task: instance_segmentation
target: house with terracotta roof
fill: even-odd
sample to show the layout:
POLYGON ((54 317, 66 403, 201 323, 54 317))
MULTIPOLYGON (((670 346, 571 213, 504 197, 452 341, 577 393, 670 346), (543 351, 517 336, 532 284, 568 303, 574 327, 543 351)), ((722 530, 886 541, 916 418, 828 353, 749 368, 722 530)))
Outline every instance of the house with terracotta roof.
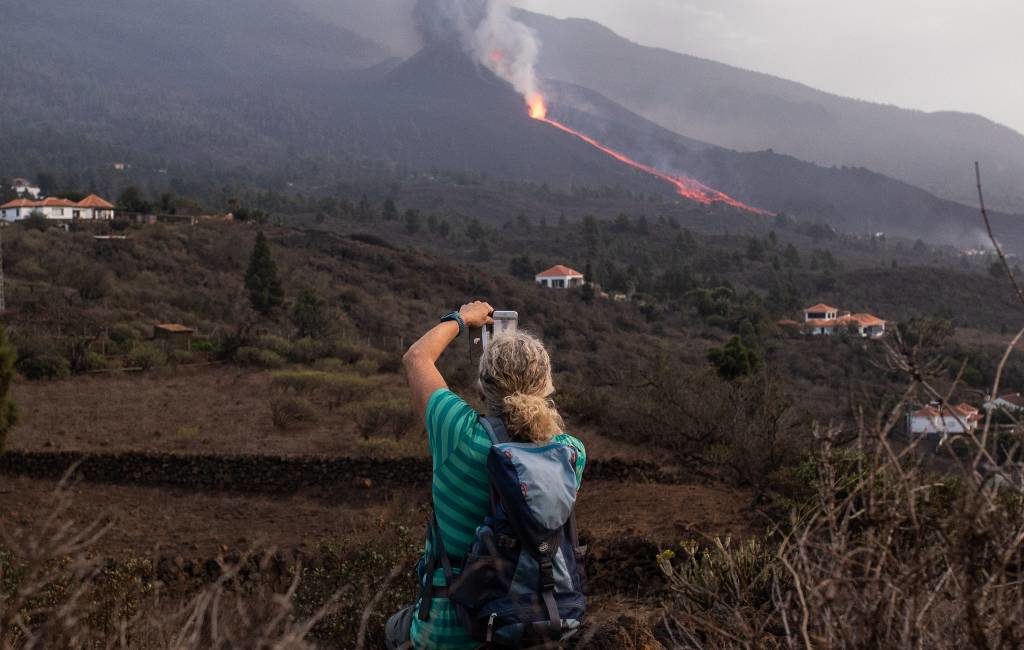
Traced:
MULTIPOLYGON (((831 335, 847 333, 867 338, 878 338, 885 334, 887 322, 869 313, 853 313, 823 303, 819 303, 803 310, 803 317, 802 330, 805 334, 816 335, 831 335)), ((788 324, 792 321, 779 321, 780 328, 788 324)))
POLYGON ((965 403, 954 405, 941 404, 936 402, 908 414, 908 431, 913 434, 921 435, 954 434, 972 433, 976 430, 981 420, 980 410, 965 403))
POLYGON ((35 214, 47 219, 68 221, 77 220, 110 220, 114 218, 114 205, 96 195, 91 195, 78 202, 54 197, 37 200, 22 198, 13 200, 0 206, 0 218, 7 222, 19 221, 35 214))
POLYGON ((566 289, 583 286, 585 279, 583 274, 568 267, 563 265, 556 265, 534 276, 536 282, 541 286, 552 288, 566 289))

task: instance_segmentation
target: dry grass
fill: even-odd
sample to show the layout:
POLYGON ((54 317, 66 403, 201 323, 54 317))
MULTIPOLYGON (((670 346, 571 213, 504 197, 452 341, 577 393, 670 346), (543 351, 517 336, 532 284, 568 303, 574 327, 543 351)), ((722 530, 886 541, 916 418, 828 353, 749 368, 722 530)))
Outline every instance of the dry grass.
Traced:
POLYGON ((414 546, 400 528, 386 550, 362 551, 344 557, 325 547, 316 566, 306 567, 300 563, 281 565, 281 555, 271 550, 206 561, 203 580, 166 579, 150 560, 102 561, 92 551, 112 525, 106 518, 79 524, 66 483, 60 484, 46 513, 26 525, 3 528, 0 548, 0 648, 238 648, 283 649, 349 645, 358 639, 381 642, 380 628, 386 612, 411 596, 406 581, 388 590, 381 589, 383 576, 394 578, 414 557, 414 546), (358 636, 353 621, 364 621, 358 636))

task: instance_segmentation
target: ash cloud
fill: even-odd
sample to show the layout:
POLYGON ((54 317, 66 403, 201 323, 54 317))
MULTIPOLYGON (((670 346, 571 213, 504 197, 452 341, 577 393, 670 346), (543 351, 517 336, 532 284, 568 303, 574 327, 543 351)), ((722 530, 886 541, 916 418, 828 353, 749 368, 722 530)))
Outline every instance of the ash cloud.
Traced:
POLYGON ((510 0, 417 0, 414 12, 417 26, 425 43, 456 42, 478 63, 508 82, 527 99, 537 93, 538 87, 535 69, 541 45, 532 29, 513 19, 510 0))

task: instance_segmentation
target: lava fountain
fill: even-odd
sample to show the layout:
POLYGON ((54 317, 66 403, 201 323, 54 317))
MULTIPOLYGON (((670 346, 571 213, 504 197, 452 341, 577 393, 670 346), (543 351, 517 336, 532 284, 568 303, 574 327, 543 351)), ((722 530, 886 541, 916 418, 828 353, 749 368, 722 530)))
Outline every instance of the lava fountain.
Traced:
POLYGON ((548 124, 583 141, 620 162, 640 171, 658 178, 671 184, 679 195, 687 199, 706 205, 720 203, 749 212, 761 215, 772 215, 768 211, 750 206, 719 191, 708 187, 693 178, 671 175, 639 162, 625 154, 611 148, 588 136, 549 117, 546 104, 542 96, 538 94, 530 94, 526 100, 530 117, 548 124))

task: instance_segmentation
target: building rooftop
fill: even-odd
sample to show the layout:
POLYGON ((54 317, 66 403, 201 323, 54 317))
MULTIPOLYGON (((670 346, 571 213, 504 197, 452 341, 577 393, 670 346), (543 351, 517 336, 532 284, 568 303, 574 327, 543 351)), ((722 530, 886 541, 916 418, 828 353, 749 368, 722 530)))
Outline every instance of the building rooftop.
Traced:
POLYGON ((194 329, 181 324, 171 323, 155 324, 154 329, 170 333, 194 333, 194 329))
POLYGON ((563 265, 556 265, 542 272, 537 274, 537 278, 550 277, 565 277, 569 276, 578 277, 583 277, 583 274, 575 270, 563 265))
POLYGON ((77 202, 66 199, 53 197, 37 200, 33 200, 21 198, 13 200, 0 206, 0 209, 17 208, 54 207, 113 209, 113 205, 100 197, 96 195, 90 195, 81 201, 77 202))
POLYGON ((835 312, 839 311, 838 308, 822 303, 820 303, 804 309, 805 312, 835 312))

